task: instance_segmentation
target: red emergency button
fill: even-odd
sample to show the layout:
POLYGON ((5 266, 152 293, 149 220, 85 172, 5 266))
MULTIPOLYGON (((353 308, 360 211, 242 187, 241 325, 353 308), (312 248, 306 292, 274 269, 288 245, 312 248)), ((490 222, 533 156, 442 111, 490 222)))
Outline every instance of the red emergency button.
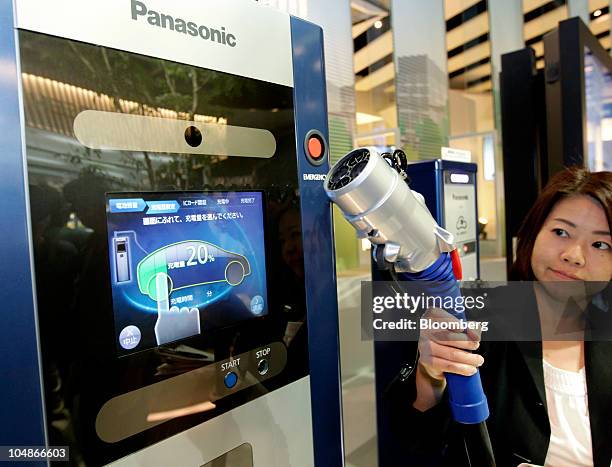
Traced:
POLYGON ((307 143, 308 152, 311 157, 316 160, 321 158, 323 155, 323 145, 321 141, 315 136, 311 136, 307 143))
POLYGON ((308 131, 304 139, 304 148, 305 154, 310 163, 317 166, 322 164, 325 162, 327 153, 327 146, 326 141, 322 133, 317 130, 313 129, 308 131))

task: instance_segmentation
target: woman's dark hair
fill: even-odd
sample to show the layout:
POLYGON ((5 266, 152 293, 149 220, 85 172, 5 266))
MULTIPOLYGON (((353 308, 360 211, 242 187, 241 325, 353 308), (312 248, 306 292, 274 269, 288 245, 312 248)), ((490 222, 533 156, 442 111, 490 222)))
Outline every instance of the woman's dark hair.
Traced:
POLYGON ((536 238, 548 216, 557 202, 562 199, 574 195, 588 195, 599 203, 605 212, 609 226, 612 225, 612 172, 607 171, 597 172, 590 172, 584 168, 573 167, 556 174, 548 183, 525 218, 518 232, 518 240, 516 254, 516 260, 512 266, 509 276, 509 280, 536 280, 531 265, 531 258, 536 238))

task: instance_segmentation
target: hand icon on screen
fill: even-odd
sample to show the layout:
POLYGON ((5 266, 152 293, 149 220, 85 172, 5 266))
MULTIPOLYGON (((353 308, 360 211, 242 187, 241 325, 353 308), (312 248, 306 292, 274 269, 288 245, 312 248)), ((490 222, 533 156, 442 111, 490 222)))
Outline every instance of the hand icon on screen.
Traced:
POLYGON ((157 294, 157 300, 158 318, 154 328, 157 342, 160 345, 195 335, 200 333, 200 318, 198 308, 190 308, 186 307, 180 308, 176 306, 169 307, 168 276, 163 273, 157 273, 155 277, 157 294))

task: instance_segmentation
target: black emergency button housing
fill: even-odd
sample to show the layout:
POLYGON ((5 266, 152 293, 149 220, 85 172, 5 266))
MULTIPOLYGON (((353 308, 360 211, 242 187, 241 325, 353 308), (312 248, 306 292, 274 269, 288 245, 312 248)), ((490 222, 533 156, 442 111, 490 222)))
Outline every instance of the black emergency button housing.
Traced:
POLYGON ((328 145, 322 133, 313 129, 307 133, 304 139, 304 150, 307 158, 310 163, 316 166, 323 164, 327 158, 328 154, 328 145))

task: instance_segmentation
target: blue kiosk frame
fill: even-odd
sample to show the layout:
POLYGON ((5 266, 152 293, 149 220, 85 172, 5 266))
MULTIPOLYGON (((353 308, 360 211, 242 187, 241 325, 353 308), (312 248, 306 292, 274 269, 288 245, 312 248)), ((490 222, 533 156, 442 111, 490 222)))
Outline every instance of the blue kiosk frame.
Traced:
MULTIPOLYGON (((0 371, 4 383, 0 388, 0 411, 3 415, 0 431, 0 446, 47 446, 41 354, 38 326, 33 254, 25 147, 25 126, 19 55, 20 51, 16 26, 14 2, 8 1, 0 4, 0 63, 3 71, 0 80, 0 119, 3 129, 0 135, 0 146, 3 154, 0 173, 0 205, 3 213, 0 222, 3 238, 0 249, 5 266, 1 273, 2 282, 3 324, 0 328, 0 350, 3 356, 0 371)), ((316 466, 343 465, 338 322, 331 208, 322 186, 322 177, 328 172, 328 162, 316 164, 306 155, 304 141, 310 131, 316 129, 324 140, 328 141, 327 111, 323 47, 323 33, 320 27, 291 16, 290 20, 293 61, 295 130, 301 210, 308 329, 314 461, 316 466)), ((45 465, 42 461, 31 465, 45 465)))

